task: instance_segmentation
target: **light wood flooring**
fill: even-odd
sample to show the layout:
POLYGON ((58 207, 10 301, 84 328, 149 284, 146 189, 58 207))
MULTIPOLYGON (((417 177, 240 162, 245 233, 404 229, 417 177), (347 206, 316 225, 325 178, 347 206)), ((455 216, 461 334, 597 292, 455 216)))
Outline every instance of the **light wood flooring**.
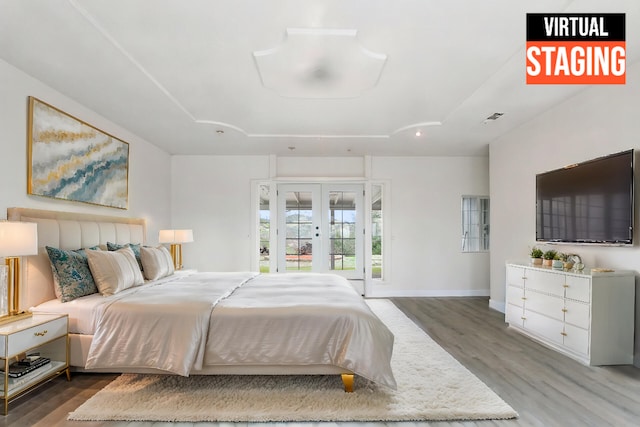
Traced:
MULTIPOLYGON (((437 427, 542 426, 546 427, 591 426, 640 426, 640 369, 629 366, 607 367, 588 367, 559 354, 507 328, 502 313, 489 309, 487 298, 399 298, 392 301, 451 354, 490 387, 520 414, 517 420, 462 422, 402 423, 341 423, 340 426, 381 427, 388 424, 401 427, 422 426, 437 427)), ((92 422, 67 421, 65 416, 117 376, 108 374, 74 374, 71 383, 60 377, 11 402, 9 415, 0 418, 0 426, 79 427, 153 427, 168 426, 201 427, 219 425, 207 423, 92 422)), ((234 427, 245 427, 244 423, 228 423, 223 425, 234 427)), ((249 427, 260 427, 259 423, 250 423, 249 427)), ((308 427, 318 423, 301 423, 308 427)), ((322 423, 324 427, 336 423, 322 423)))

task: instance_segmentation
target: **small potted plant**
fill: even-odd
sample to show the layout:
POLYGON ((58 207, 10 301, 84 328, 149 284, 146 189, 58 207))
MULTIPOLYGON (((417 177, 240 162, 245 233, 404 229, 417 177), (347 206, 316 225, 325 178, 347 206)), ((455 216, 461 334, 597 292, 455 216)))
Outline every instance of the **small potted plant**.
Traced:
POLYGON ((542 250, 534 246, 531 250, 530 254, 531 262, 532 265, 540 265, 542 264, 542 260, 543 252, 542 250))
POLYGON ((560 252, 557 252, 554 257, 552 263, 552 268, 557 269, 563 269, 564 267, 564 260, 566 260, 566 255, 560 252))
POLYGON ((557 251, 553 250, 548 250, 543 253, 543 265, 546 266, 552 266, 552 263, 557 253, 557 251))

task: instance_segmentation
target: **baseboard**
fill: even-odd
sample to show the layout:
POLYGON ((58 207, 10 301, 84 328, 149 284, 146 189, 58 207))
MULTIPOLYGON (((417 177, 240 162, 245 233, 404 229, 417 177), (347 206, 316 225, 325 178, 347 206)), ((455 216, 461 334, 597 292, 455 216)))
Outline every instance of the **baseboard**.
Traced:
POLYGON ((372 298, 382 298, 405 297, 485 297, 490 295, 490 289, 482 290, 405 290, 383 289, 377 289, 374 287, 366 296, 372 298))
POLYGON ((506 313, 506 309, 505 302, 503 301, 497 301, 493 299, 489 299, 489 307, 502 313, 506 313))

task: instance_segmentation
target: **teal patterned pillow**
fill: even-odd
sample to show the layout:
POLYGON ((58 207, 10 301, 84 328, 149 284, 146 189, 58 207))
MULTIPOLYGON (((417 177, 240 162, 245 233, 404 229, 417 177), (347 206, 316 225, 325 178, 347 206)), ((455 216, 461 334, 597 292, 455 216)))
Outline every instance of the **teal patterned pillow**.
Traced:
POLYGON ((139 267, 142 272, 143 268, 141 260, 141 252, 140 250, 141 244, 134 244, 130 243, 122 245, 116 244, 115 243, 107 242, 107 249, 110 251, 115 251, 126 247, 130 247, 134 253, 136 259, 139 267))
POLYGON ((80 297, 93 294, 98 292, 97 288, 90 270, 86 253, 83 249, 75 250, 64 250, 47 246, 46 249, 51 263, 54 280, 61 302, 68 302, 80 297))

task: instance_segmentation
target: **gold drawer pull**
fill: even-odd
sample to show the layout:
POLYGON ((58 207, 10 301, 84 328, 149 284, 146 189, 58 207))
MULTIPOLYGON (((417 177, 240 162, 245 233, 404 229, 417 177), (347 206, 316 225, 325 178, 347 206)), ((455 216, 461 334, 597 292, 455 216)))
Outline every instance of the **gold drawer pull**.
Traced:
POLYGON ((521 317, 522 320, 526 320, 526 317, 521 317))
POLYGON ((561 310, 563 311, 562 312, 566 313, 567 312, 569 311, 565 308, 561 310))
POLYGON ((521 297, 522 300, 526 300, 528 298, 524 297, 521 297))
POLYGON ((41 336, 39 337, 45 336, 48 332, 48 330, 45 330, 41 332, 34 332, 34 336, 41 336))
POLYGON ((562 337, 563 336, 567 336, 567 333, 563 332, 561 332, 562 337))
POLYGON ((569 288, 569 285, 565 284, 562 286, 565 288, 569 288))

